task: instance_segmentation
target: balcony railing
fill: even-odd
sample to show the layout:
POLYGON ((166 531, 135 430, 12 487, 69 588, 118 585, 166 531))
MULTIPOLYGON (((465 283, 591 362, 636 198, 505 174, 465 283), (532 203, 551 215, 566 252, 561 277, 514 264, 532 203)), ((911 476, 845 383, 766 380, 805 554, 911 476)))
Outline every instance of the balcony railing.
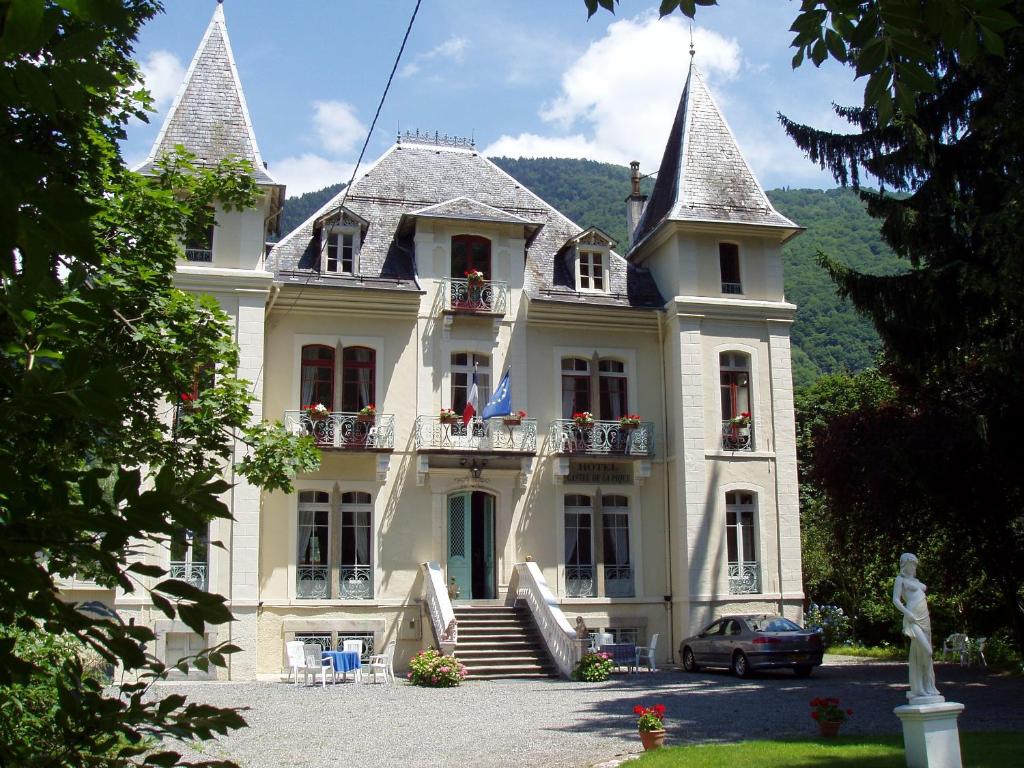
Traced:
POLYGON ((507 282, 489 281, 471 283, 465 279, 446 278, 441 281, 441 287, 445 311, 490 314, 505 316, 507 309, 509 288, 507 282))
POLYGON ((594 569, 593 565, 569 565, 565 566, 566 592, 566 597, 590 597, 596 594, 595 590, 594 569))
POLYGON ((372 417, 364 417, 355 413, 331 412, 321 419, 311 418, 305 410, 285 411, 285 427, 294 434, 305 434, 313 437, 318 447, 328 449, 353 450, 392 450, 394 446, 394 416, 389 414, 378 414, 372 417))
POLYGON ((212 262, 213 249, 185 248, 185 257, 188 262, 212 262))
POLYGON ((373 584, 372 565, 343 565, 339 567, 340 583, 340 597, 344 599, 373 599, 373 584))
POLYGON ((722 293, 731 294, 742 294, 742 284, 735 282, 722 282, 721 287, 722 293))
POLYGON ((203 563, 195 563, 183 561, 170 561, 169 578, 185 581, 199 589, 206 591, 208 587, 207 576, 207 564, 203 563))
POLYGON ((415 424, 415 450, 440 450, 474 452, 515 452, 532 453, 536 451, 537 435, 537 424, 535 419, 521 419, 514 423, 497 418, 486 421, 472 421, 464 425, 461 420, 443 421, 437 417, 419 416, 415 424))
POLYGON ((605 589, 605 596, 610 597, 630 597, 634 595, 634 581, 632 565, 609 565, 604 565, 605 589))
POLYGON ((741 425, 735 424, 728 420, 722 421, 722 441, 723 449, 733 451, 739 450, 752 451, 754 446, 753 433, 753 424, 741 425))
POLYGON ((651 457, 654 453, 654 422, 642 422, 636 427, 622 427, 619 421, 595 421, 585 426, 579 425, 570 419, 562 419, 552 422, 549 435, 553 452, 565 454, 601 455, 623 455, 639 458, 651 457))
POLYGON ((309 599, 325 599, 330 597, 330 568, 326 565, 298 565, 297 570, 297 577, 296 594, 298 598, 309 599))
POLYGON ((761 592, 760 571, 758 561, 743 561, 741 562, 730 562, 728 566, 729 594, 753 594, 761 592))

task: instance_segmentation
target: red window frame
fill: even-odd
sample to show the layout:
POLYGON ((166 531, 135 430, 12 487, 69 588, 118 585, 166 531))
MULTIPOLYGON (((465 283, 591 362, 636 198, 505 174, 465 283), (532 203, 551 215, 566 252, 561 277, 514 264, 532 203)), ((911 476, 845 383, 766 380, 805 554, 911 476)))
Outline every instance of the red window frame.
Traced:
POLYGON ((476 269, 484 275, 484 280, 490 280, 491 270, 491 241, 485 237, 474 235, 454 235, 451 241, 451 277, 457 279, 465 279, 465 272, 476 269), (483 252, 473 256, 476 250, 475 246, 480 246, 483 252))
POLYGON ((301 352, 300 385, 300 398, 303 383, 306 379, 306 371, 311 370, 314 383, 314 393, 312 397, 312 402, 302 402, 301 407, 305 409, 319 403, 324 405, 328 411, 334 411, 335 369, 336 350, 326 345, 315 344, 303 346, 301 352), (329 356, 322 358, 318 357, 306 358, 307 350, 325 350, 329 351, 329 356), (323 384, 328 384, 327 393, 329 397, 317 397, 316 392, 323 384), (326 378, 322 378, 316 374, 325 369, 329 372, 326 378))
POLYGON ((356 346, 344 348, 342 354, 342 412, 357 413, 361 408, 376 403, 376 383, 375 379, 376 355, 374 348, 356 346), (367 401, 363 403, 359 396, 359 377, 357 373, 361 370, 369 370, 369 392, 367 401), (369 360, 360 360, 350 359, 350 353, 355 353, 361 351, 369 352, 369 360))

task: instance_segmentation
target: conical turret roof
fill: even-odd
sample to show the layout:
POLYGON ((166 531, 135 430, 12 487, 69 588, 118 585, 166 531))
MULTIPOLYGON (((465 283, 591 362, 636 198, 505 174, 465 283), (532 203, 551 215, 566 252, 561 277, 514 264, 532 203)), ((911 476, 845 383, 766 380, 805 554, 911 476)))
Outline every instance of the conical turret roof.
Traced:
POLYGON ((670 132, 654 188, 634 233, 632 253, 666 221, 682 221, 763 226, 792 231, 783 235, 784 239, 800 231, 800 227, 775 210, 742 154, 730 129, 691 58, 689 73, 670 132))
POLYGON ((267 171, 259 151, 229 42, 222 5, 218 4, 210 23, 191 63, 182 86, 165 120, 148 158, 136 170, 142 173, 152 172, 156 160, 162 155, 173 152, 176 145, 182 145, 196 156, 198 165, 211 166, 231 155, 249 160, 252 164, 256 181, 261 184, 279 185, 278 181, 267 171))

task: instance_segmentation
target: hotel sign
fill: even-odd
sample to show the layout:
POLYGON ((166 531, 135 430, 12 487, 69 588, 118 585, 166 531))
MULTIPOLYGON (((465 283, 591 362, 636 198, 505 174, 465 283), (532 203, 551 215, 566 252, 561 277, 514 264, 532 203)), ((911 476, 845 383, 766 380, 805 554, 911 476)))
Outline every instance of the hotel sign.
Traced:
POLYGON ((622 463, 612 462, 582 461, 571 460, 568 473, 564 479, 564 483, 591 484, 633 484, 633 466, 631 461, 622 463))

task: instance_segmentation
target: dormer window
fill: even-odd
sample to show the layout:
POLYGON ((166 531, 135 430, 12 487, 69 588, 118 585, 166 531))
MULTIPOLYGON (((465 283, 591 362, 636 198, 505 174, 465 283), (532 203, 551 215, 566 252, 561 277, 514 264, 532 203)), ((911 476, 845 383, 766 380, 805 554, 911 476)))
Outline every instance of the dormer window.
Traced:
POLYGON ((570 253, 575 265, 576 290, 580 292, 596 292, 607 293, 610 289, 610 274, 611 250, 615 245, 615 241, 599 229, 592 227, 580 233, 568 241, 567 246, 571 249, 570 253))
POLYGON ((603 292, 607 291, 606 270, 606 255, 601 250, 579 250, 578 289, 582 291, 596 291, 603 292))
POLYGON ((354 227, 334 227, 325 230, 324 242, 322 256, 322 271, 327 273, 350 274, 356 274, 358 266, 359 236, 359 229, 354 227))
POLYGON ((721 286, 721 292, 725 294, 743 294, 740 270, 739 251, 738 245, 731 243, 719 243, 721 286))

